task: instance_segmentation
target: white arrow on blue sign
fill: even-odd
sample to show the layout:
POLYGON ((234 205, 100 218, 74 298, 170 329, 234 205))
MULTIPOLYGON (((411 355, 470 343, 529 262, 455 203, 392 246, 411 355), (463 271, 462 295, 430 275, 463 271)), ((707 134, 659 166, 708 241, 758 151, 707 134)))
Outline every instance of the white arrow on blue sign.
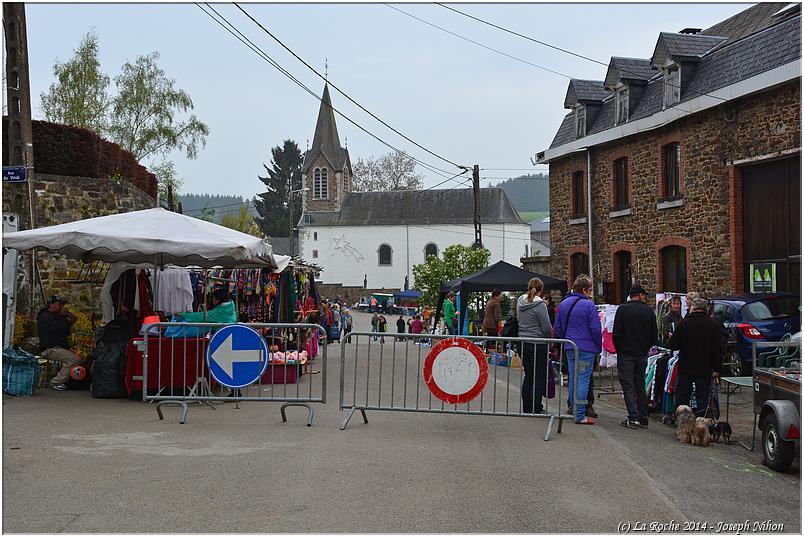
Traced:
POLYGON ((256 382, 264 372, 268 363, 268 349, 265 340, 252 328, 242 325, 229 325, 218 330, 210 340, 207 351, 207 362, 210 372, 217 382, 229 388, 242 388, 256 382))

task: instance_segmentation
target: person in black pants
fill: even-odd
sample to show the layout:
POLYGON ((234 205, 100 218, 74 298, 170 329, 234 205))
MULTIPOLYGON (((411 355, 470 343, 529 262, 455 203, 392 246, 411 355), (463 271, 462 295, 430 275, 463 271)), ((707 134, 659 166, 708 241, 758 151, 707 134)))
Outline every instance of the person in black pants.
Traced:
POLYGON ((710 397, 711 383, 718 380, 722 369, 723 346, 722 341, 722 325, 707 315, 708 300, 700 298, 693 299, 691 311, 680 323, 670 339, 670 349, 679 350, 678 369, 678 376, 675 394, 676 406, 689 404, 693 383, 696 391, 696 402, 695 415, 705 416, 710 397))
MULTIPOLYGON (((546 368, 548 351, 547 343, 537 343, 523 342, 522 347, 522 360, 525 374, 522 385, 522 391, 523 413, 532 413, 539 414, 543 413, 542 399, 546 392, 547 374, 546 368)), ((543 282, 538 278, 532 278, 528 284, 528 293, 519 297, 517 301, 517 315, 519 331, 519 336, 525 338, 549 338, 552 334, 552 329, 546 304, 539 294, 543 288, 543 282)))
POLYGON ((628 415, 621 423, 624 427, 635 429, 648 427, 648 405, 645 387, 645 379, 648 351, 656 343, 658 335, 655 316, 651 307, 645 303, 647 292, 639 285, 634 285, 629 292, 631 300, 619 306, 614 319, 613 340, 618 356, 617 360, 618 374, 628 415))

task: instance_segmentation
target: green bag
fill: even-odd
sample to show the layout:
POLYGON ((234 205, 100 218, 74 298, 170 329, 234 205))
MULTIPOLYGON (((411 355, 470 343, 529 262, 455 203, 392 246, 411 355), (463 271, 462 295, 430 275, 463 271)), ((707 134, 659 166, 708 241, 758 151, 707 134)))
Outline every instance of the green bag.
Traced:
POLYGON ((11 395, 20 396, 33 395, 38 385, 41 371, 39 362, 35 356, 23 350, 10 347, 3 348, 3 370, 2 368, 3 377, 2 382, 3 392, 11 395))

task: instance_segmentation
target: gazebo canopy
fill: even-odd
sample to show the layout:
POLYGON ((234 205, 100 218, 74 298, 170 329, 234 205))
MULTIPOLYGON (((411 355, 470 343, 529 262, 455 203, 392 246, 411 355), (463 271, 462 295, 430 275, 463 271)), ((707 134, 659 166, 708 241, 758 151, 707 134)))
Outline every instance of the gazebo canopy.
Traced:
POLYGON ((212 223, 159 208, 148 209, 93 218, 43 228, 3 234, 3 247, 21 250, 41 248, 88 262, 94 260, 110 263, 121 262, 140 264, 166 265, 233 268, 242 267, 263 267, 284 268, 289 260, 286 256, 274 256, 269 241, 212 223))

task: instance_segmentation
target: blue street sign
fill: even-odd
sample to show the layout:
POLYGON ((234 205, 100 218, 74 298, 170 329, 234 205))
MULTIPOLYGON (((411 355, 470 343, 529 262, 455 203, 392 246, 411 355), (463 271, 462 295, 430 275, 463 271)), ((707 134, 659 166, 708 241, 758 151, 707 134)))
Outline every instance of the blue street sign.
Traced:
POLYGON ((264 372, 268 364, 268 349, 265 340, 252 328, 242 325, 229 325, 218 330, 210 340, 207 351, 207 362, 210 372, 217 382, 229 388, 241 388, 256 382, 264 372))
POLYGON ((2 183, 19 182, 25 182, 27 179, 27 171, 26 167, 22 166, 4 166, 2 170, 2 183))

